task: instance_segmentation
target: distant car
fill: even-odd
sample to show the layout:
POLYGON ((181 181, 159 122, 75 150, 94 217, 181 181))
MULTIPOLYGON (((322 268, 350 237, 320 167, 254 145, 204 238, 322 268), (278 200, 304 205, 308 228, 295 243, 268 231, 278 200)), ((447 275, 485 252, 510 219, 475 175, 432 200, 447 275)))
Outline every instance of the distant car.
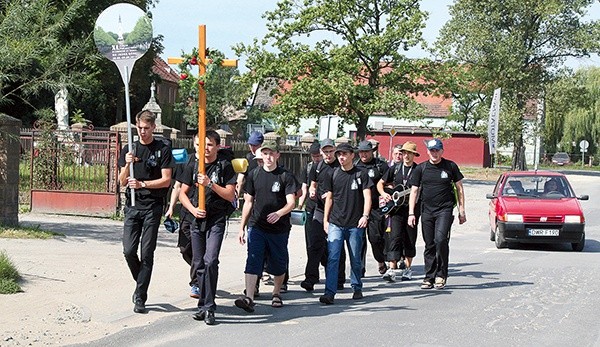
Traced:
POLYGON ((574 251, 582 251, 585 245, 585 219, 579 200, 589 200, 589 195, 576 196, 565 175, 557 172, 523 171, 504 172, 499 178, 492 193, 485 196, 490 202, 489 206, 490 240, 495 242, 497 248, 506 248, 512 243, 570 243, 574 251))
POLYGON ((552 157, 552 163, 556 165, 562 166, 570 164, 570 157, 567 153, 563 152, 556 152, 552 157))

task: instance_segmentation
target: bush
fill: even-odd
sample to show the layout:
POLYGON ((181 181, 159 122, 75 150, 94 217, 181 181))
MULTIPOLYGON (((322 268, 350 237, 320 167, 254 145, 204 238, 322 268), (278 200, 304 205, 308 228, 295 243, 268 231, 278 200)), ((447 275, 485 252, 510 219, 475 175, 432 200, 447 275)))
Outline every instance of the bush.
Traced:
POLYGON ((3 250, 0 254, 0 294, 11 294, 16 293, 21 291, 21 289, 17 282, 20 278, 18 271, 12 263, 7 254, 3 250))

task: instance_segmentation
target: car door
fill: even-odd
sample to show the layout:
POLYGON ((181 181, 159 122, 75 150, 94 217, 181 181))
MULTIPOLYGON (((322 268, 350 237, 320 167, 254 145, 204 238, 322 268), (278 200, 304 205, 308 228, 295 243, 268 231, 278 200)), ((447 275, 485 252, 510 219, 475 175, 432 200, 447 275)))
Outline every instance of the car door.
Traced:
POLYGON ((488 216, 489 214, 490 231, 494 231, 496 227, 497 213, 498 196, 501 194, 502 188, 505 183, 506 179, 506 175, 502 174, 498 179, 494 188, 493 193, 494 198, 490 199, 488 216))

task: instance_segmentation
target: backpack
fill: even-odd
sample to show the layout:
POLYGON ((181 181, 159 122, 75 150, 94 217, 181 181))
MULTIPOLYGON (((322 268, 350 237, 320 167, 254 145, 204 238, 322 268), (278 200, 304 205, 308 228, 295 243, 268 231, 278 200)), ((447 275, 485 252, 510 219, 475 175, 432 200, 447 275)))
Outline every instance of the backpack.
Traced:
MULTIPOLYGON (((383 168, 383 164, 387 164, 388 163, 384 160, 378 157, 374 159, 376 160, 376 162, 375 166, 377 169, 379 173, 380 178, 381 177, 385 174, 385 170, 383 168)), ((354 162, 354 166, 358 166, 356 165, 360 163, 360 158, 356 158, 354 162)), ((359 167, 357 168, 361 169, 363 168, 359 167)))

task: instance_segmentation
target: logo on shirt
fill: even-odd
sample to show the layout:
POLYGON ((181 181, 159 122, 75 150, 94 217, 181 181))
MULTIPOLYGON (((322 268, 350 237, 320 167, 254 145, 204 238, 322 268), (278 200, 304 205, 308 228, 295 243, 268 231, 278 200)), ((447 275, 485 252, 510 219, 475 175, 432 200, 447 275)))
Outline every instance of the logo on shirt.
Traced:
POLYGON ((356 190, 358 189, 358 185, 357 180, 353 180, 351 186, 351 190, 356 190))
POLYGON ((280 183, 278 182, 274 182, 272 187, 271 190, 273 192, 279 192, 281 188, 280 183))
POLYGON ((444 179, 448 178, 448 175, 446 171, 442 171, 441 174, 441 178, 444 179))
POLYGON ((375 177, 375 173, 373 169, 372 168, 368 170, 368 176, 372 178, 375 177))
POLYGON ((210 178, 213 183, 218 183, 218 179, 217 172, 214 172, 212 173, 210 178))

